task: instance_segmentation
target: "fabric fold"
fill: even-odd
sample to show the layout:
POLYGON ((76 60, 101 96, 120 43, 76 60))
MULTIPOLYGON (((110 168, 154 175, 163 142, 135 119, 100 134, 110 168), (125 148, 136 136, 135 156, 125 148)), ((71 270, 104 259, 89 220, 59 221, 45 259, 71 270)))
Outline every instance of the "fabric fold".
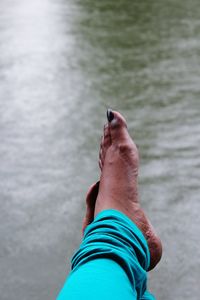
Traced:
POLYGON ((147 287, 147 272, 150 262, 150 255, 146 239, 140 230, 127 216, 120 212, 112 209, 113 210, 105 210, 99 213, 94 220, 85 230, 83 240, 78 250, 74 255, 72 259, 72 273, 77 271, 80 266, 92 260, 99 258, 106 258, 111 259, 118 263, 123 269, 127 275, 132 287, 137 293, 137 299, 142 299, 142 296, 145 295, 147 287))

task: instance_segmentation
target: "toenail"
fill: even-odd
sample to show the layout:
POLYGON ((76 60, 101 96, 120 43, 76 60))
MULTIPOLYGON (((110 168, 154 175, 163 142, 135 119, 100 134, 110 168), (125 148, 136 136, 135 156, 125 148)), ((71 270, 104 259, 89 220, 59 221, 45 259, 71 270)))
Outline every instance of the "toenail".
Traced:
POLYGON ((114 114, 111 109, 108 109, 107 112, 107 118, 110 123, 114 118, 114 114))

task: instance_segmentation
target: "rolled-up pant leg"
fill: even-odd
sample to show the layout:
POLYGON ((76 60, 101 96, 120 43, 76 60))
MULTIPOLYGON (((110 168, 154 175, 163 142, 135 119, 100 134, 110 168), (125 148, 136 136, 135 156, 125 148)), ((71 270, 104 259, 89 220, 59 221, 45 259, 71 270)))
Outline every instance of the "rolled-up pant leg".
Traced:
POLYGON ((147 292, 147 271, 150 261, 150 256, 147 242, 139 228, 124 214, 116 210, 104 210, 96 216, 95 220, 86 228, 82 243, 72 259, 72 270, 63 287, 57 299, 58 300, 131 300, 137 299, 146 300, 151 300, 155 299, 152 295, 147 292))

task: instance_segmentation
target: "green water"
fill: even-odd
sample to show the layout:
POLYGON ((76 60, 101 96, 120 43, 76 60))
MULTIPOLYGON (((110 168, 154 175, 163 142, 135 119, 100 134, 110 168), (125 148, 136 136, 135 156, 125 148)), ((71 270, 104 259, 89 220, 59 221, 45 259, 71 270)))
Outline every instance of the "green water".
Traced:
POLYGON ((1 221, 0 226, 0 287, 2 300, 54 299, 65 279, 70 266, 70 257, 80 242, 81 219, 84 213, 84 197, 89 185, 98 179, 98 146, 107 107, 121 111, 127 119, 130 132, 139 147, 141 159, 140 184, 141 203, 162 238, 164 249, 163 258, 159 266, 150 274, 149 287, 158 299, 167 300, 187 298, 193 300, 199 299, 200 253, 199 249, 200 169, 199 155, 200 133, 199 117, 200 113, 200 7, 198 1, 118 1, 104 0, 98 1, 8 0, 1 0, 0 5, 0 132, 0 155, 1 159, 0 180, 1 221))

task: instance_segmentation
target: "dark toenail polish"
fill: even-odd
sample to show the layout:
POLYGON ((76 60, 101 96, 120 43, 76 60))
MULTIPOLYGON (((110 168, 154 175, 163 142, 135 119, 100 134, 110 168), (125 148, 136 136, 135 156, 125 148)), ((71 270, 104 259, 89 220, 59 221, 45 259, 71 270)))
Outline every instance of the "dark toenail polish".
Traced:
POLYGON ((108 122, 111 122, 114 118, 114 114, 111 109, 108 109, 107 112, 107 116, 108 122))

